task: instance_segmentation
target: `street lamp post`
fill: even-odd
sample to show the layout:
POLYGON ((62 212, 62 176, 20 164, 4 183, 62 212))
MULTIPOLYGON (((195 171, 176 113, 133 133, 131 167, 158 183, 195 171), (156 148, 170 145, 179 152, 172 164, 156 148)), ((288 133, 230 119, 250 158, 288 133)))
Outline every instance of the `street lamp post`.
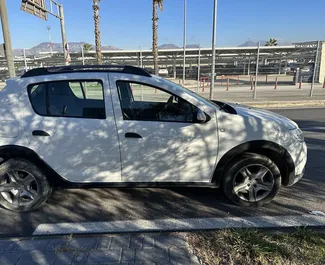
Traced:
POLYGON ((50 31, 51 30, 51 26, 48 26, 46 27, 48 31, 49 42, 50 48, 50 52, 52 55, 53 52, 52 43, 50 31))
POLYGON ((217 0, 214 0, 213 20, 213 25, 212 44, 212 65, 211 74, 210 93, 209 98, 212 99, 213 95, 214 84, 215 78, 215 61, 216 53, 215 49, 216 45, 216 30, 217 12, 217 0))
POLYGON ((185 66, 186 62, 186 57, 185 59, 186 55, 186 0, 184 0, 184 27, 183 44, 183 85, 185 85, 185 78, 186 70, 185 72, 186 64, 185 66))

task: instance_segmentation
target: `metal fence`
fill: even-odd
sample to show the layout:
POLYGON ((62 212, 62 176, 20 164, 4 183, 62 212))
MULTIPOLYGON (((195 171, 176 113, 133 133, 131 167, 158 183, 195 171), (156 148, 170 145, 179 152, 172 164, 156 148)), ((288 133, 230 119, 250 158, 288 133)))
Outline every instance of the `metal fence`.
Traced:
MULTIPOLYGON (((324 44, 322 41, 318 51, 315 46, 302 47, 298 45, 269 47, 260 47, 259 52, 257 47, 249 47, 217 48, 216 53, 215 76, 215 88, 230 91, 236 88, 244 88, 249 90, 253 90, 257 79, 257 85, 276 90, 285 87, 291 86, 299 89, 307 86, 307 83, 311 83, 314 77, 315 81, 319 83, 323 83, 321 72, 325 71, 325 67, 320 63, 323 56, 322 49, 324 44)), ((211 76, 211 57, 212 53, 210 48, 192 48, 186 49, 185 80, 185 86, 195 89, 198 92, 204 93, 210 89, 211 76)), ((153 59, 151 50, 118 50, 114 51, 103 51, 103 64, 125 64, 137 66, 141 66, 151 72, 153 72, 153 59)), ((171 79, 175 82, 180 83, 183 78, 183 49, 167 49, 165 50, 159 50, 159 71, 160 75, 171 79)), ((16 72, 18 76, 27 69, 38 67, 58 66, 64 64, 64 55, 61 53, 54 53, 46 52, 36 55, 28 55, 28 51, 25 57, 22 49, 21 54, 16 54, 15 59, 15 64, 16 72)), ((88 64, 92 65, 97 63, 95 51, 82 52, 80 48, 80 52, 70 53, 71 59, 71 64, 75 65, 88 64)), ((5 58, 0 58, 0 80, 8 79, 8 73, 6 69, 6 62, 5 58)))

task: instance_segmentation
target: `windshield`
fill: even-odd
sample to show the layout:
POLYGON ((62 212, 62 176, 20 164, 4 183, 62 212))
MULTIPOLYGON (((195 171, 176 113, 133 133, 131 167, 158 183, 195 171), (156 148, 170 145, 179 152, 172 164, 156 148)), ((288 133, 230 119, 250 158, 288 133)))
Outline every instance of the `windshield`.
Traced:
POLYGON ((183 86, 177 84, 173 82, 166 79, 161 79, 162 82, 166 82, 165 83, 174 87, 182 88, 182 89, 187 91, 189 94, 193 94, 197 97, 198 97, 204 101, 215 106, 220 107, 219 105, 212 101, 206 98, 183 86))

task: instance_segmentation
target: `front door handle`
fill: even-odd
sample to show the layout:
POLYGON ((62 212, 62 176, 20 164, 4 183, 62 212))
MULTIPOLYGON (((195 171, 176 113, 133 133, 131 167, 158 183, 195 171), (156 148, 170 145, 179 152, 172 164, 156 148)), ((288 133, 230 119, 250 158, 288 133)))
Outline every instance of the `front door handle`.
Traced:
POLYGON ((48 137, 51 135, 45 131, 39 130, 34 130, 32 133, 33 136, 41 136, 48 137))
POLYGON ((136 133, 131 132, 127 132, 126 134, 125 132, 125 138, 142 138, 142 136, 136 133))

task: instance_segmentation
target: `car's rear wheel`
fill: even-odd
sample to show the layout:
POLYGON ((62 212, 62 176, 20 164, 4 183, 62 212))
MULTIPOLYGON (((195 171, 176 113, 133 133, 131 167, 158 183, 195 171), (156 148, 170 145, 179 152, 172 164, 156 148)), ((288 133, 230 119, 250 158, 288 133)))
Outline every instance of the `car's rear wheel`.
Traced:
POLYGON ((226 196, 233 202, 242 206, 260 206, 269 203, 276 195, 281 185, 281 174, 276 164, 266 156, 250 153, 245 153, 236 159, 225 169, 223 177, 223 189, 226 196))
POLYGON ((51 188, 45 176, 39 168, 28 160, 20 159, 9 159, 0 165, 0 205, 7 209, 18 212, 26 212, 34 210, 38 208, 46 202, 51 193, 51 188))

